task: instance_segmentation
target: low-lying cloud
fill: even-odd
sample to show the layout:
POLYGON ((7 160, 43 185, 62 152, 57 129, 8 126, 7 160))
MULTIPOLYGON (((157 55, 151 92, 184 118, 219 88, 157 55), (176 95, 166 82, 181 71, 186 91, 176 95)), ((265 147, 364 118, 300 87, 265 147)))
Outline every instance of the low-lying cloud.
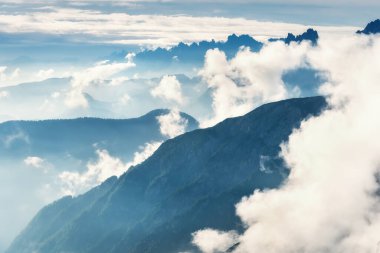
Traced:
MULTIPOLYGON (((379 252, 380 228, 379 166, 380 162, 380 120, 377 116, 380 112, 380 77, 378 69, 380 62, 380 37, 353 37, 336 40, 322 40, 319 47, 309 49, 306 56, 307 60, 313 67, 326 73, 329 81, 321 87, 320 92, 328 97, 330 107, 319 116, 304 121, 299 129, 294 131, 287 142, 281 146, 281 155, 290 169, 290 175, 286 182, 278 189, 257 191, 237 204, 237 213, 247 229, 238 238, 239 245, 233 252, 244 253, 248 252, 287 253, 301 252, 316 253, 336 253, 379 252)), ((202 249, 202 245, 196 242, 200 239, 194 242, 202 249)))
POLYGON ((186 129, 188 124, 188 120, 182 117, 178 109, 172 109, 168 114, 162 115, 157 117, 157 120, 160 126, 160 130, 161 134, 169 138, 173 138, 186 132, 186 129))
POLYGON ((96 152, 99 159, 95 162, 89 162, 87 165, 87 170, 83 173, 66 171, 59 174, 59 178, 62 185, 62 191, 64 195, 77 195, 86 191, 100 184, 110 177, 115 176, 119 177, 128 170, 131 166, 135 166, 141 163, 151 156, 160 146, 162 142, 154 142, 150 143, 147 143, 139 149, 140 151, 135 152, 133 160, 127 163, 125 163, 119 158, 111 156, 107 150, 97 150, 96 152))
MULTIPOLYGON (((91 85, 99 84, 103 83, 108 79, 113 77, 119 73, 135 66, 133 60, 134 54, 128 54, 126 57, 126 62, 115 62, 103 61, 98 63, 94 66, 86 69, 80 72, 74 73, 72 78, 70 91, 69 91, 65 100, 65 104, 69 107, 74 108, 78 107, 82 107, 86 108, 88 106, 88 102, 84 94, 85 89, 91 85)), ((120 76, 116 79, 119 80, 120 76)))

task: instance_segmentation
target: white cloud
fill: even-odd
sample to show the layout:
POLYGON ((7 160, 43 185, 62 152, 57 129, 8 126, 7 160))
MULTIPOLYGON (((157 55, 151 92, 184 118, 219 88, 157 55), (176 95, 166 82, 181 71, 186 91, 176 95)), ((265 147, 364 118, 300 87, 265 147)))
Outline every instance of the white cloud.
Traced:
MULTIPOLYGON (((190 42, 195 41, 216 39, 217 40, 223 40, 229 35, 233 33, 253 35, 262 38, 283 36, 290 32, 299 34, 308 28, 303 25, 284 23, 265 22, 240 18, 204 17, 194 17, 182 15, 174 15, 170 16, 160 15, 132 15, 125 13, 105 13, 98 11, 90 10, 52 7, 46 8, 42 11, 28 12, 4 13, 0 14, 1 25, 0 32, 13 33, 40 33, 58 35, 86 34, 86 42, 98 42, 132 44, 158 46, 166 46, 176 44, 182 41, 190 42)), ((314 26, 322 33, 332 33, 336 34, 347 33, 351 33, 360 28, 356 27, 344 27, 314 26)))
POLYGON ((207 83, 212 92, 213 105, 213 117, 202 122, 203 127, 211 126, 229 117, 241 116, 261 104, 287 98, 293 95, 293 91, 288 91, 282 79, 283 73, 289 70, 298 68, 304 64, 304 60, 305 54, 310 47, 308 43, 286 45, 280 42, 266 44, 259 53, 249 51, 248 49, 241 50, 232 60, 228 61, 224 53, 216 49, 206 52, 204 68, 199 73, 207 83))
POLYGON ((24 164, 31 167, 43 170, 43 171, 45 174, 48 173, 49 170, 51 166, 47 161, 42 158, 35 156, 30 156, 24 159, 24 164))
POLYGON ((28 156, 30 157, 27 157, 24 161, 25 164, 29 166, 31 166, 37 168, 41 168, 44 162, 44 160, 42 158, 38 157, 34 157, 28 156))
POLYGON ((92 67, 86 69, 80 72, 74 73, 71 83, 71 88, 67 95, 65 100, 65 104, 69 107, 73 108, 80 107, 86 108, 89 105, 83 93, 85 89, 91 85, 99 84, 103 83, 108 79, 113 77, 117 74, 123 71, 135 66, 132 60, 132 57, 128 53, 126 62, 117 62, 111 63, 108 61, 99 62, 92 67))
POLYGON ((53 77, 54 73, 55 73, 54 69, 50 69, 52 68, 48 69, 42 69, 37 72, 36 76, 38 79, 39 80, 45 80, 49 78, 53 77))
POLYGON ((163 77, 162 78, 159 84, 150 92, 153 97, 157 97, 165 100, 171 102, 178 103, 176 104, 181 105, 184 103, 184 99, 181 88, 181 84, 178 80, 176 76, 171 76, 167 75, 163 77))
POLYGON ((182 118, 180 113, 177 109, 173 109, 167 114, 156 117, 160 125, 160 132, 165 136, 170 137, 168 138, 173 138, 186 132, 186 128, 188 123, 188 119, 182 118))
POLYGON ((246 252, 289 253, 300 252, 317 253, 324 252, 328 253, 339 252, 343 253, 374 252, 379 251, 380 209, 379 182, 378 182, 380 158, 380 118, 375 115, 380 115, 380 76, 378 70, 380 62, 380 37, 355 37, 337 40, 322 40, 318 48, 309 49, 307 59, 311 66, 326 72, 330 80, 322 86, 321 92, 328 96, 331 109, 326 110, 320 116, 311 118, 303 122, 300 129, 293 132, 288 142, 282 145, 282 156, 290 168, 290 175, 284 185, 277 189, 261 191, 257 190, 249 197, 243 199, 237 206, 237 213, 244 223, 247 229, 239 238, 240 245, 234 252, 246 252))
POLYGON ((211 253, 226 252, 230 247, 234 246, 237 242, 238 237, 237 233, 233 231, 227 232, 222 232, 209 229, 203 229, 192 234, 193 238, 192 243, 198 247, 202 252, 207 253, 211 253))
POLYGON ((109 154, 107 150, 97 150, 96 152, 98 157, 97 161, 93 163, 89 162, 87 165, 87 170, 83 173, 65 171, 60 174, 59 178, 62 184, 62 192, 66 195, 76 195, 84 192, 98 185, 110 177, 115 176, 119 177, 128 170, 131 166, 135 166, 141 163, 151 156, 160 146, 162 142, 154 142, 150 143, 146 143, 139 152, 135 152, 133 160, 128 163, 124 163, 119 158, 113 157, 109 154))

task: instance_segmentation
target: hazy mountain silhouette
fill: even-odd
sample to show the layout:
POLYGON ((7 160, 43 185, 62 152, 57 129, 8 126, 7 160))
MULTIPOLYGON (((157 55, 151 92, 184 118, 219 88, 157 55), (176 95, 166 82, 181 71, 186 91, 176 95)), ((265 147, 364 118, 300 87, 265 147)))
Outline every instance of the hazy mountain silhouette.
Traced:
MULTIPOLYGON (((241 47, 248 47, 253 51, 259 51, 263 45, 262 43, 247 35, 237 35, 233 34, 228 37, 226 41, 214 41, 216 40, 195 42, 188 44, 182 42, 177 45, 170 48, 159 48, 152 50, 145 50, 139 53, 137 53, 134 60, 139 67, 143 63, 159 64, 163 62, 167 63, 182 64, 196 64, 203 63, 205 54, 208 50, 217 48, 226 53, 227 57, 231 58, 236 54, 241 47)), ((116 52, 111 56, 111 59, 123 59, 128 52, 124 51, 116 52)))
MULTIPOLYGON (((63 157, 68 153, 73 157, 82 160, 87 160, 94 155, 94 144, 109 151, 114 154, 125 159, 130 159, 135 151, 142 145, 147 142, 156 141, 161 141, 168 138, 161 134, 157 117, 166 114, 170 111, 165 109, 161 109, 152 111, 141 117, 129 119, 110 119, 86 118, 55 120, 27 121, 10 121, 0 124, 0 158, 24 158, 31 155, 49 158, 53 161, 63 157)), ((187 131, 193 130, 198 128, 198 123, 194 118, 187 114, 181 112, 181 116, 188 121, 187 131)))
POLYGON ((244 196, 250 194, 256 189, 273 188, 279 186, 288 175, 288 171, 278 157, 279 144, 286 140, 293 129, 298 127, 303 119, 319 113, 326 104, 324 97, 313 97, 309 98, 294 99, 263 105, 244 116, 225 120, 212 128, 196 130, 167 141, 145 162, 131 169, 118 179, 114 177, 83 195, 76 198, 66 197, 42 209, 10 247, 7 253, 28 253, 32 252, 47 253, 66 252, 79 253, 122 253, 126 252, 133 253, 143 252, 166 253, 190 250, 191 233, 206 227, 225 230, 233 229, 242 230, 241 224, 235 214, 234 205, 244 196))

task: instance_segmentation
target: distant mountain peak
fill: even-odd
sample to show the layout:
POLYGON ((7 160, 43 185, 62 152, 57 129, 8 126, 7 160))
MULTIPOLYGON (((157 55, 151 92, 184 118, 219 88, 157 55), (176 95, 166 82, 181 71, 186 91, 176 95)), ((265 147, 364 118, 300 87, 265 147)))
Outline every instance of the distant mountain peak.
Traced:
MULTIPOLYGON (((205 40, 197 42, 187 43, 181 42, 170 48, 158 48, 151 50, 148 49, 136 54, 135 60, 138 64, 139 61, 150 62, 160 62, 170 63, 174 62, 178 66, 178 61, 181 62, 203 63, 204 56, 207 51, 208 50, 217 48, 222 51, 225 52, 228 57, 234 56, 242 46, 245 47, 249 47, 253 51, 259 51, 263 44, 247 34, 240 35, 232 34, 227 37, 227 40, 223 41, 215 41, 214 39, 207 41, 205 40)), ((113 54, 112 58, 123 58, 127 52, 123 51, 113 54)))
POLYGON ((367 24, 365 28, 363 30, 359 30, 355 33, 360 34, 364 34, 368 35, 371 34, 375 34, 380 33, 380 19, 377 19, 367 24))
POLYGON ((299 43, 303 41, 309 41, 313 44, 311 45, 316 45, 318 41, 319 37, 318 32, 315 30, 311 28, 308 28, 307 31, 299 35, 295 35, 292 33, 288 33, 287 37, 285 38, 272 38, 268 40, 271 42, 278 41, 282 41, 286 44, 290 44, 291 42, 295 42, 299 43))

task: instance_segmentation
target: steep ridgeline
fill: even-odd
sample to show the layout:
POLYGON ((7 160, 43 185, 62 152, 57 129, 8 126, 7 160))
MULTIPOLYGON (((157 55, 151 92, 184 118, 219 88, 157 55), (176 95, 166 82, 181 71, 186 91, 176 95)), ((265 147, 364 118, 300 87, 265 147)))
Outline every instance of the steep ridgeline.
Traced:
MULTIPOLYGON (((113 119, 83 118, 64 120, 19 121, 11 121, 0 124, 0 159, 7 160, 18 159, 22 159, 28 156, 39 156, 54 162, 62 158, 66 164, 69 160, 65 158, 68 154, 73 159, 88 161, 94 154, 94 144, 99 148, 107 149, 113 154, 128 160, 132 158, 135 151, 146 142, 157 141, 168 139, 160 133, 160 127, 157 120, 157 117, 168 113, 168 110, 156 110, 138 118, 128 119, 113 119)), ((188 131, 198 128, 198 123, 194 118, 182 112, 181 116, 188 121, 188 131)))
MULTIPOLYGON (((226 41, 205 41, 195 42, 188 44, 182 42, 168 49, 164 48, 159 48, 152 50, 146 50, 136 54, 134 61, 136 62, 137 66, 142 63, 150 62, 160 64, 165 63, 184 64, 182 63, 191 64, 203 64, 205 54, 208 50, 217 48, 225 53, 229 58, 234 56, 242 46, 248 47, 253 51, 259 51, 263 45, 262 43, 247 35, 237 35, 233 34, 228 37, 226 41)), ((127 53, 126 51, 115 52, 111 57, 113 59, 123 59, 127 53)))
POLYGON ((310 41, 311 44, 315 46, 318 42, 319 36, 317 31, 313 29, 309 28, 307 31, 297 36, 289 32, 286 38, 275 38, 269 39, 270 42, 281 41, 282 41, 287 44, 289 44, 292 42, 301 43, 299 42, 306 41, 310 41))
POLYGON ((178 252, 195 249, 191 246, 191 233, 206 227, 226 230, 233 229, 243 229, 235 215, 234 205, 244 196, 252 193, 254 189, 273 188, 279 186, 287 175, 287 170, 278 157, 279 144, 286 141, 293 128, 299 127, 300 121, 310 116, 318 114, 326 104, 323 97, 293 99, 264 105, 243 116, 226 120, 212 128, 197 130, 180 136, 164 143, 153 156, 140 165, 133 168, 119 178, 111 178, 100 186, 77 198, 66 197, 44 208, 13 243, 6 253, 28 253, 32 252, 47 253, 66 252, 79 253, 133 253, 146 252, 163 253, 178 252))
POLYGON ((380 33, 380 19, 378 19, 376 20, 371 22, 367 24, 365 28, 356 32, 358 34, 366 34, 364 35, 376 34, 380 33))

